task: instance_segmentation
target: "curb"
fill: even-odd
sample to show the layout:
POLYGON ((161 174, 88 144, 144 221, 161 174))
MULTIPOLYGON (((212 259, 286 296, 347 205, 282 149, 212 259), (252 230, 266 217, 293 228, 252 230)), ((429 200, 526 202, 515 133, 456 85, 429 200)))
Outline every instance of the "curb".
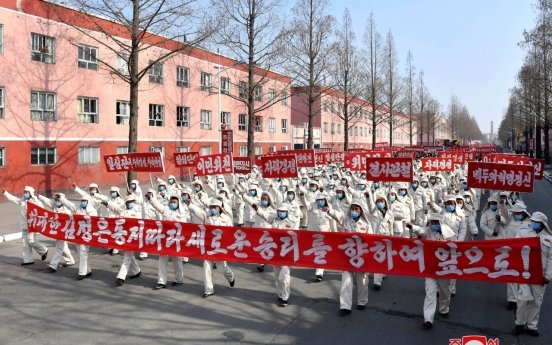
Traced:
POLYGON ((6 235, 0 236, 0 243, 6 242, 13 241, 21 239, 22 236, 22 232, 17 232, 19 233, 14 233, 6 235))
POLYGON ((545 171, 543 174, 544 179, 551 183, 552 183, 552 173, 545 171))

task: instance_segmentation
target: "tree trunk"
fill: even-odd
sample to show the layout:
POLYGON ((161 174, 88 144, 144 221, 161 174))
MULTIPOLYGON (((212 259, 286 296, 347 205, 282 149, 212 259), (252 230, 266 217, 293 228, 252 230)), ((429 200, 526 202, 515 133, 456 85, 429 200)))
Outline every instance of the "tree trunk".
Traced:
POLYGON ((309 92, 309 96, 308 105, 309 109, 308 124, 308 138, 307 147, 305 148, 312 149, 313 149, 314 145, 313 134, 313 116, 314 118, 313 109, 313 104, 311 96, 310 97, 311 92, 309 92))
MULTIPOLYGON (((139 108, 138 104, 139 88, 139 75, 138 77, 139 69, 139 30, 140 8, 140 1, 134 0, 133 7, 132 40, 132 49, 130 53, 128 65, 130 65, 130 106, 129 129, 129 135, 128 148, 129 152, 137 152, 138 124, 138 120, 139 108)), ((127 182, 129 186, 131 181, 137 178, 137 173, 133 171, 130 171, 127 176, 127 182)))
POLYGON ((254 28, 255 23, 255 19, 254 15, 255 11, 255 1, 250 1, 249 8, 250 17, 248 38, 249 39, 248 46, 249 50, 248 55, 248 101, 247 105, 248 109, 248 140, 247 138, 248 155, 254 163, 254 158, 255 154, 254 150, 255 118, 254 89, 255 85, 254 86, 255 58, 254 50, 255 40, 254 42, 255 34, 254 28))

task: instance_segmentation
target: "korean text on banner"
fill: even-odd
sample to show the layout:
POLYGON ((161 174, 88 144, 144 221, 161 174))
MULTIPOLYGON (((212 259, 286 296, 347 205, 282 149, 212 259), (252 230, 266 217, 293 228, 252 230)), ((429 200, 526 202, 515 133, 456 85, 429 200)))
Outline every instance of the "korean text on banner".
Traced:
POLYGON ((465 156, 463 153, 445 152, 439 152, 438 155, 439 158, 452 158, 454 164, 457 164, 461 165, 465 163, 465 156))
POLYGON ((234 173, 239 173, 244 174, 251 173, 252 171, 251 158, 249 157, 234 157, 233 160, 234 169, 234 173))
POLYGON ((366 168, 367 174, 366 179, 370 181, 404 182, 412 182, 414 177, 413 161, 409 158, 366 158, 366 168))
POLYGON ((524 192, 531 193, 533 192, 535 173, 535 166, 490 163, 476 162, 469 162, 468 165, 467 183, 468 187, 485 189, 524 192))
POLYGON ((199 156, 199 152, 176 152, 178 153, 174 153, 174 161, 175 167, 191 167, 195 166, 195 161, 199 156))
POLYGON ((426 172, 431 172, 454 171, 455 168, 454 163, 452 158, 422 158, 422 170, 426 172))
POLYGON ((261 163, 263 178, 296 178, 298 175, 298 168, 296 159, 296 155, 271 155, 265 156, 261 157, 262 163, 261 163))
POLYGON ((463 242, 429 241, 406 238, 342 232, 298 231, 287 229, 229 227, 198 224, 128 218, 124 219, 61 214, 48 211, 28 202, 27 215, 29 232, 38 232, 47 237, 96 247, 113 248, 134 252, 145 252, 154 254, 210 260, 316 268, 341 271, 354 271, 436 278, 534 284, 542 283, 543 275, 539 237, 463 242))
POLYGON ((300 167, 314 167, 315 165, 315 152, 312 148, 312 150, 290 150, 278 151, 278 155, 295 155, 297 160, 297 166, 300 167))
POLYGON ((223 154, 218 154, 203 156, 199 156, 196 160, 195 166, 196 170, 196 174, 199 176, 213 175, 220 174, 229 174, 233 173, 233 164, 232 153, 221 153, 223 154))
POLYGON ((164 163, 160 152, 147 152, 143 153, 130 153, 110 155, 103 155, 107 172, 122 172, 126 171, 145 172, 165 172, 164 163))
POLYGON ((233 131, 231 130, 221 130, 221 143, 222 153, 233 152, 233 131))

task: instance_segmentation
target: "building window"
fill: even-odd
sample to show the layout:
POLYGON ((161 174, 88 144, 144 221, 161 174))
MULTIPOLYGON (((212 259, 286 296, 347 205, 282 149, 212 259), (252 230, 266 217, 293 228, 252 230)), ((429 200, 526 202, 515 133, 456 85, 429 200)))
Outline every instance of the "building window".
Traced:
POLYGON ((335 134, 335 124, 333 123, 331 123, 331 132, 330 132, 332 135, 335 134))
POLYGON ((56 121, 56 94, 51 93, 39 92, 31 92, 31 120, 38 121, 56 121))
POLYGON ((245 114, 239 114, 239 126, 238 130, 241 131, 246 131, 247 129, 247 115, 245 114))
POLYGON ((189 128, 190 126, 190 109, 187 107, 177 106, 176 111, 176 126, 179 127, 189 128))
POLYGON ((286 119, 282 119, 281 122, 282 129, 282 133, 287 133, 288 129, 288 120, 286 119))
POLYGON ((228 112, 221 112, 220 117, 220 122, 221 130, 230 130, 231 128, 231 114, 228 112))
POLYGON ((190 146, 177 146, 176 148, 176 152, 180 153, 181 152, 190 152, 190 146))
POLYGON ((201 90, 204 91, 211 92, 211 83, 212 75, 204 72, 201 72, 201 90))
POLYGON ((130 112, 130 103, 125 101, 117 101, 116 104, 116 124, 123 125, 127 125, 129 124, 130 112))
POLYGON ((99 163, 100 161, 100 148, 98 147, 79 147, 78 150, 78 164, 90 164, 99 163))
POLYGON ((0 25, 0 54, 3 54, 4 41, 3 36, 3 25, 0 25))
POLYGON ((368 137, 368 129, 366 128, 364 128, 364 136, 367 137, 368 137))
POLYGON ((338 144, 338 151, 341 151, 341 144, 338 144))
POLYGON ((164 106, 162 105, 153 104, 149 104, 149 126, 163 127, 164 125, 164 106))
POLYGON ((276 152, 276 146, 269 146, 268 148, 268 152, 276 152))
POLYGON ((205 110, 201 110, 200 121, 200 128, 203 129, 209 130, 212 128, 211 125, 211 111, 205 110))
POLYGON ((255 155, 262 155, 262 146, 255 146, 255 155))
POLYGON ((269 132, 274 133, 276 132, 276 119, 274 118, 269 118, 269 132))
POLYGON ((223 94, 230 95, 231 93, 231 83, 229 78, 225 78, 225 77, 220 79, 221 85, 221 93, 223 94))
POLYGON ((326 135, 328 132, 328 124, 329 123, 325 122, 323 124, 323 130, 326 135))
POLYGON ((247 83, 242 81, 240 81, 239 84, 239 98, 246 99, 247 99, 248 91, 247 83))
POLYGON ((281 146, 281 150, 283 151, 288 150, 288 147, 286 146, 281 146))
POLYGON ((185 67, 182 67, 178 66, 177 69, 177 86, 180 87, 184 87, 189 88, 189 69, 185 67))
POLYGON ((331 112, 334 113, 335 113, 335 103, 333 102, 331 102, 331 112))
POLYGON ((269 89, 269 99, 271 104, 275 104, 276 102, 276 91, 273 89, 269 89))
POLYGON ((350 127, 349 130, 349 136, 353 136, 353 127, 350 127))
POLYGON ((0 88, 0 119, 4 119, 5 117, 5 88, 1 87, 0 88))
POLYGON ((129 151, 129 150, 128 146, 118 146, 117 149, 117 154, 121 154, 128 153, 129 151))
POLYGON ((129 62, 130 56, 127 54, 122 53, 118 53, 117 56, 117 69, 118 71, 121 75, 126 76, 130 75, 130 67, 129 62))
POLYGON ((357 136, 358 136, 358 127, 356 126, 354 126, 354 135, 357 136))
POLYGON ((55 39, 52 37, 31 33, 31 60, 52 64, 55 62, 55 39))
POLYGON ((98 60, 97 62, 98 54, 98 48, 80 44, 78 46, 78 67, 93 70, 98 70, 98 60))
POLYGON ((326 112, 328 111, 328 102, 329 101, 325 100, 323 102, 323 111, 326 112))
POLYGON ((6 165, 6 161, 5 148, 0 148, 0 167, 5 167, 6 165))
POLYGON ((154 62, 150 60, 149 63, 151 66, 149 72, 149 82, 152 83, 163 84, 164 82, 164 64, 159 62, 155 63, 154 62))
POLYGON ((98 100, 99 99, 82 97, 77 97, 78 113, 78 123, 99 123, 98 100))
POLYGON ((283 106, 287 106, 288 104, 288 99, 287 92, 282 92, 281 95, 281 105, 283 106))
POLYGON ((338 124, 337 129, 338 130, 337 133, 340 134, 341 134, 341 124, 338 124))
POLYGON ((257 101, 261 102, 263 101, 263 97, 262 86, 257 86, 255 89, 254 100, 257 101))
POLYGON ((53 165, 57 163, 57 148, 31 148, 31 165, 53 165))
POLYGON ((239 156, 243 157, 247 156, 247 146, 239 146, 239 156))
POLYGON ((164 146, 150 146, 149 148, 149 152, 160 152, 161 154, 161 159, 164 159, 164 146))
POLYGON ((205 155, 211 155, 212 153, 212 147, 210 146, 202 146, 200 150, 200 155, 204 156, 205 155))
POLYGON ((262 132, 263 131, 262 116, 255 116, 255 131, 260 132, 262 132))

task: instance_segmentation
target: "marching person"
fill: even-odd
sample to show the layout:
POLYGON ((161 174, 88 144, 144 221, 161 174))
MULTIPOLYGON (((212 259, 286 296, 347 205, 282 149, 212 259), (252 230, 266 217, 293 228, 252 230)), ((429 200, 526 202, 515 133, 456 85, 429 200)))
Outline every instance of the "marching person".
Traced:
POLYGON ((507 225, 506 220, 500 213, 498 205, 498 199, 496 195, 488 197, 488 201, 483 210, 480 221, 480 226, 481 230, 485 233, 485 240, 501 239, 506 238, 505 229, 507 225))
POLYGON ((32 252, 33 248, 41 257, 42 262, 47 259, 48 249, 42 244, 36 240, 37 233, 28 234, 27 211, 27 203, 30 202, 38 206, 42 207, 43 205, 40 201, 34 194, 34 188, 27 186, 23 190, 23 198, 17 198, 9 193, 4 189, 2 189, 3 195, 10 201, 20 206, 20 220, 19 224, 22 231, 23 264, 22 262, 21 265, 33 265, 34 261, 32 252))
POLYGON ((92 205, 96 211, 98 216, 102 216, 103 214, 102 199, 100 196, 102 195, 98 185, 95 183, 91 183, 89 186, 89 194, 88 194, 77 186, 78 185, 74 184, 72 186, 75 192, 81 196, 85 195, 89 195, 92 203, 92 205))
MULTIPOLYGON (((112 201, 110 202, 117 204, 119 208, 124 209, 125 205, 124 204, 124 200, 120 194, 120 190, 117 186, 112 186, 110 190, 110 197, 96 193, 95 197, 99 198, 102 202, 112 201)), ((117 218, 119 213, 116 213, 107 208, 107 218, 117 218)), ((109 250, 109 254, 113 256, 114 255, 118 254, 119 250, 113 248, 109 250)))

